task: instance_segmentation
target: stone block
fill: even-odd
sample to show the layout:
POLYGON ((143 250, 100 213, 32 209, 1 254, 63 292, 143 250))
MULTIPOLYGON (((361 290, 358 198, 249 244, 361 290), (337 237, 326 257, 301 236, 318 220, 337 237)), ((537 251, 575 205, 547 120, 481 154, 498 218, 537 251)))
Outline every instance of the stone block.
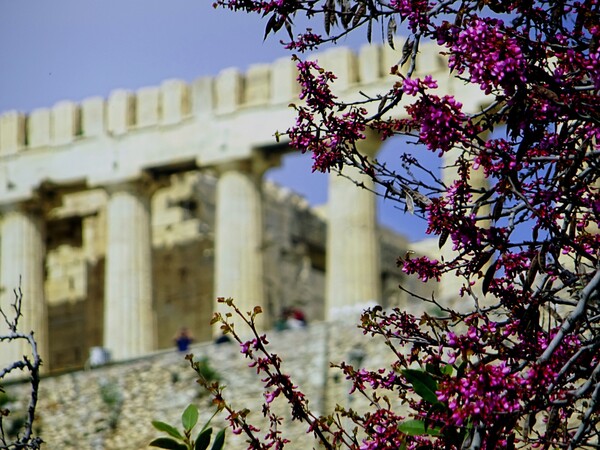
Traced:
POLYGON ((23 115, 16 111, 10 111, 0 115, 0 155, 6 155, 15 153, 23 148, 25 143, 25 119, 23 115))
POLYGON ((108 131, 115 135, 126 134, 133 124, 135 115, 135 104, 134 99, 130 92, 123 90, 116 90, 111 93, 108 100, 108 131))
POLYGON ((42 108, 32 111, 30 114, 27 121, 27 131, 28 143, 30 147, 40 147, 50 145, 50 110, 46 108, 42 108))
POLYGON ((52 108, 51 119, 52 133, 52 141, 53 145, 64 145, 72 142, 79 131, 79 110, 77 105, 70 101, 61 101, 52 108))
POLYGON ((101 97, 93 97, 83 100, 81 105, 82 125, 82 132, 85 137, 93 137, 102 135, 105 131, 105 100, 101 97))
POLYGON ((326 70, 333 72, 337 78, 332 85, 332 92, 343 92, 356 83, 358 79, 358 67, 356 55, 350 48, 332 48, 317 56, 318 61, 320 66, 326 70))
POLYGON ((268 103, 270 99, 270 83, 271 69, 270 65, 264 64, 251 65, 246 74, 246 82, 244 94, 244 103, 247 105, 263 105, 268 103))
POLYGON ((376 45, 365 45, 361 47, 359 54, 358 65, 359 79, 361 83, 372 83, 378 81, 382 76, 380 63, 381 57, 381 47, 376 45))
POLYGON ((45 293, 46 299, 49 304, 59 303, 69 298, 69 277, 62 277, 60 278, 47 279, 45 283, 45 293))
POLYGON ((176 224, 184 219, 184 214, 182 208, 169 208, 161 211, 160 214, 154 214, 152 218, 152 226, 156 227, 176 224))
POLYGON ((85 217, 83 220, 83 247, 86 259, 91 262, 96 262, 99 257, 103 254, 106 247, 106 241, 105 230, 103 226, 99 226, 100 221, 97 215, 85 217))
POLYGON ((190 114, 190 98, 188 85, 182 80, 173 79, 171 80, 167 80, 161 84, 162 116, 162 124, 172 124, 180 122, 190 114))
POLYGON ((221 71, 216 79, 216 109, 218 114, 225 114, 234 112, 237 110, 241 103, 243 87, 243 79, 238 69, 234 68, 231 68, 221 71))
POLYGON ((158 87, 144 87, 136 92, 136 119, 135 123, 139 127, 155 126, 159 120, 159 102, 160 92, 158 87))
POLYGON ((85 264, 83 260, 82 260, 80 256, 77 260, 72 263, 68 269, 68 276, 78 279, 84 279, 87 273, 87 269, 85 264))
POLYGON ((213 79, 212 77, 202 77, 197 79, 192 83, 191 90, 191 99, 192 113, 197 116, 207 116, 213 113, 215 99, 213 79))
POLYGON ((70 290, 71 294, 77 298, 85 298, 87 289, 87 280, 86 278, 87 272, 83 272, 81 276, 73 277, 70 282, 70 290))
POLYGON ((46 271, 46 284, 50 280, 55 280, 63 278, 65 275, 65 268, 60 258, 56 256, 50 259, 50 255, 55 255, 53 254, 47 254, 46 271))
POLYGON ((192 241, 198 238, 199 230, 201 226, 201 223, 199 219, 191 219, 181 222, 175 229, 175 241, 178 242, 192 241))
POLYGON ((443 49, 435 43, 421 43, 419 47, 419 51, 417 55, 416 64, 416 73, 420 76, 424 76, 429 74, 435 76, 434 74, 447 70, 447 64, 445 58, 439 52, 443 49))
POLYGON ((272 65, 271 82, 271 102, 275 104, 280 103, 288 103, 297 99, 300 90, 300 86, 297 80, 298 75, 295 63, 288 57, 277 59, 272 65))

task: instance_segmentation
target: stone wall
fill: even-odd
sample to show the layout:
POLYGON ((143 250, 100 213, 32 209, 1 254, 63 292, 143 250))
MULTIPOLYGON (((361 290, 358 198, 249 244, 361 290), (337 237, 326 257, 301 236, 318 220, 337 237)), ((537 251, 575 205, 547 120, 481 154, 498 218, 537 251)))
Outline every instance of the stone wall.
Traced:
MULTIPOLYGON (((214 411, 210 399, 195 381, 195 375, 181 354, 168 350, 139 359, 108 366, 47 377, 42 380, 36 429, 46 443, 45 448, 52 450, 129 450, 146 449, 149 442, 160 434, 151 427, 151 420, 160 420, 179 425, 181 412, 190 403, 196 404, 201 412, 200 423, 204 423, 214 411)), ((365 355, 362 365, 368 368, 382 367, 391 360, 391 353, 380 340, 364 337, 354 324, 357 318, 344 323, 312 323, 305 329, 267 333, 272 350, 282 357, 284 370, 292 375, 294 381, 309 398, 312 409, 317 413, 333 411, 336 404, 362 409, 366 407, 365 400, 360 396, 348 397, 349 383, 337 370, 329 368, 329 362, 348 361, 350 351, 360 346, 365 355)), ((263 392, 255 370, 247 367, 248 362, 239 353, 238 346, 231 343, 218 345, 206 343, 193 346, 191 351, 196 358, 207 357, 211 366, 217 370, 226 388, 225 395, 235 407, 252 409, 251 420, 260 426, 264 425, 260 408, 263 392)), ((287 437, 293 439, 289 449, 304 449, 318 447, 311 435, 306 435, 306 425, 291 423, 285 402, 275 401, 275 407, 285 419, 282 429, 287 437)), ((13 400, 9 405, 13 417, 19 415, 27 399, 28 385, 14 384, 6 387, 7 392, 13 400)), ((233 450, 245 448, 242 437, 228 433, 226 448, 233 450)), ((223 414, 215 419, 214 426, 220 428, 225 422, 223 414)))

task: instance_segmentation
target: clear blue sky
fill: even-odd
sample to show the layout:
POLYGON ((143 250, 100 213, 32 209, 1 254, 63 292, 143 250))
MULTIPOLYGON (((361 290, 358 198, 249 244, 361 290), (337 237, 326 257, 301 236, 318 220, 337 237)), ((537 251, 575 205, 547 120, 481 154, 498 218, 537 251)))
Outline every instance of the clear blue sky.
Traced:
MULTIPOLYGON (((215 75, 226 67, 247 68, 250 64, 271 61, 287 54, 276 38, 262 39, 264 26, 259 17, 213 9, 211 0, 0 0, 0 111, 15 110, 27 112, 38 107, 48 107, 63 99, 79 101, 87 97, 99 95, 107 97, 110 91, 117 88, 135 89, 159 84, 163 79, 176 78, 190 81, 202 75, 215 75)), ((314 204, 326 201, 326 176, 310 173, 310 160, 306 155, 301 158, 287 158, 282 169, 270 171, 268 177, 303 194, 314 204)), ((422 236, 418 226, 389 205, 380 208, 382 222, 412 237, 422 236)), ((361 41, 356 38, 350 44, 357 47, 361 41)))

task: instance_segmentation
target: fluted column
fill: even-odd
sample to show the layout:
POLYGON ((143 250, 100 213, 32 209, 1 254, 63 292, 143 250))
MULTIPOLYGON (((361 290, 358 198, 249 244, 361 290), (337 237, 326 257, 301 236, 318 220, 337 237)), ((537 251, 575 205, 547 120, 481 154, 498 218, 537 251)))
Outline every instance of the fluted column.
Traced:
MULTIPOLYGON (((376 197, 370 190, 375 189, 372 180, 354 167, 343 167, 343 174, 351 179, 331 172, 329 181, 326 269, 326 316, 328 320, 335 320, 344 315, 359 312, 365 307, 381 301, 381 284, 380 253, 377 224, 376 197), (361 182, 367 189, 356 186, 352 180, 361 182)), ((374 157, 380 141, 374 136, 371 141, 363 142, 363 148, 358 149, 364 154, 374 157)))
POLYGON ((107 187, 109 197, 107 207, 107 244, 105 270, 104 345, 111 353, 113 359, 120 360, 141 355, 156 348, 156 328, 153 304, 152 286, 150 194, 149 187, 140 182, 128 182, 107 187))
MULTIPOLYGON (((216 195, 215 254, 215 278, 214 291, 215 297, 233 298, 237 306, 243 311, 252 311, 255 306, 261 306, 264 312, 257 319, 257 324, 261 329, 267 326, 266 296, 264 283, 263 244, 263 219, 262 196, 260 186, 262 171, 257 169, 251 160, 225 164, 219 167, 219 176, 216 195)), ((223 312, 230 312, 228 308, 219 303, 217 310, 223 312)), ((240 332, 248 331, 236 325, 240 332)), ((215 327, 214 334, 220 334, 219 329, 215 327)))
MULTIPOLYGON (((0 302, 2 309, 10 320, 14 320, 14 309, 12 305, 15 301, 14 290, 21 286, 22 295, 21 315, 17 331, 24 333, 34 332, 39 354, 47 364, 48 357, 47 308, 44 293, 45 227, 44 221, 40 211, 27 204, 5 206, 0 209, 1 218, 0 239, 0 302)), ((8 344, 0 343, 0 362, 2 369, 9 363, 22 359, 23 355, 31 355, 31 348, 26 341, 21 340, 8 344)), ((3 318, 0 318, 0 334, 5 335, 9 330, 3 318)))

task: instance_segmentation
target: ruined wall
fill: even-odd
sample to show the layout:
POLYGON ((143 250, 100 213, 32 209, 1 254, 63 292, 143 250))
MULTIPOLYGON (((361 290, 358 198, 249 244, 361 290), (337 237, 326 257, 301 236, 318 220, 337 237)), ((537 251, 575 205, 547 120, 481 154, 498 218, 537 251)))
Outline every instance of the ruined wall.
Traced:
MULTIPOLYGON (((166 351, 125 363, 45 378, 42 383, 36 428, 46 443, 44 448, 67 450, 145 450, 151 439, 159 435, 152 427, 150 422, 157 419, 179 425, 181 412, 190 403, 196 404, 201 412, 201 424, 215 411, 209 399, 195 382, 195 375, 181 355, 173 351, 166 351)), ((366 407, 364 398, 348 396, 349 384, 337 370, 329 368, 329 362, 348 361, 350 351, 359 343, 365 355, 362 365, 369 368, 381 367, 391 360, 391 353, 380 340, 365 338, 355 325, 356 319, 345 323, 313 323, 307 329, 268 333, 272 350, 284 359, 284 368, 307 395, 315 412, 333 411, 336 404, 362 409, 366 407)), ((261 413, 262 391, 258 378, 234 344, 198 344, 191 349, 196 358, 207 357, 212 367, 218 371, 226 388, 225 395, 239 409, 246 407, 254 411, 250 418, 261 427, 263 423, 261 413)), ((292 443, 289 448, 298 450, 316 447, 313 437, 306 434, 306 425, 291 425, 285 403, 275 401, 275 408, 286 419, 282 428, 292 443)), ((27 395, 27 384, 7 386, 7 392, 13 400, 9 405, 15 417, 19 415, 27 395)), ((242 437, 228 433, 226 448, 233 450, 245 448, 242 437)), ((224 423, 222 414, 213 423, 220 428, 224 423)))

